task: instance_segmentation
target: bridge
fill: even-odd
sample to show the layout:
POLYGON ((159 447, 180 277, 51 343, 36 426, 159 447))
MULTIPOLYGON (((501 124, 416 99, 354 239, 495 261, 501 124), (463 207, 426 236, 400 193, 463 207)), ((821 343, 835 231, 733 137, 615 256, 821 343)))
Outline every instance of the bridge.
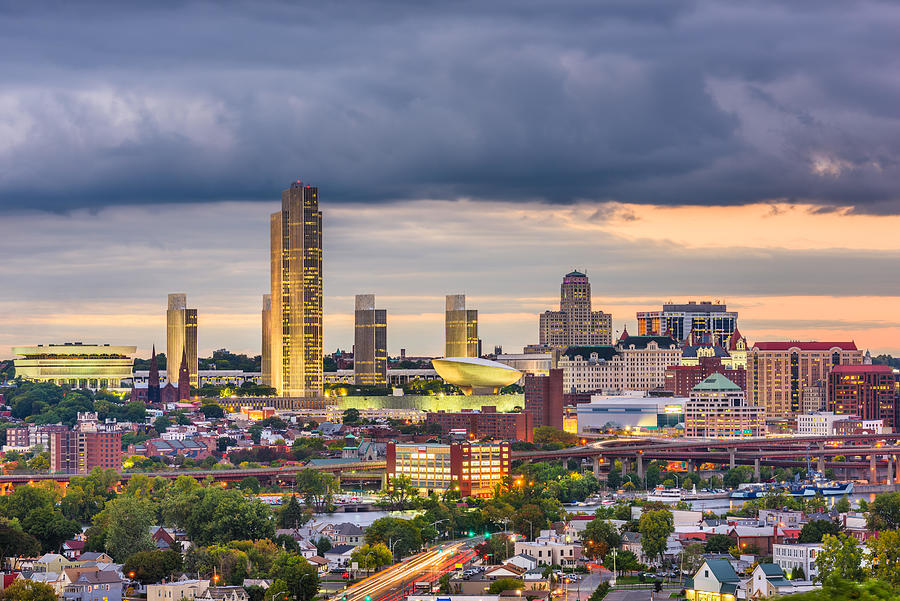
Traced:
POLYGON ((844 477, 864 477, 871 483, 900 484, 900 433, 836 436, 819 436, 780 438, 755 438, 728 440, 672 440, 653 438, 608 439, 583 446, 552 451, 522 451, 512 453, 513 458, 527 461, 578 458, 592 458, 595 474, 599 475, 602 469, 611 467, 614 461, 620 461, 624 472, 629 472, 633 464, 638 477, 644 477, 644 461, 684 462, 689 472, 704 464, 732 468, 738 465, 752 465, 757 479, 762 465, 773 467, 807 467, 807 459, 815 462, 816 469, 823 472, 828 468, 842 471, 844 477))
MULTIPOLYGON (((296 481, 297 474, 305 469, 334 473, 342 483, 365 484, 381 484, 386 466, 386 461, 348 461, 316 465, 310 464, 302 466, 198 470, 176 470, 156 472, 121 472, 119 484, 124 484, 137 475, 144 475, 151 478, 160 477, 173 480, 181 476, 187 476, 200 480, 211 478, 213 482, 223 483, 240 481, 248 477, 256 477, 263 485, 274 484, 287 486, 296 481)), ((60 482, 65 488, 73 477, 83 477, 87 474, 39 473, 0 474, 0 495, 9 494, 15 487, 45 481, 60 482)))

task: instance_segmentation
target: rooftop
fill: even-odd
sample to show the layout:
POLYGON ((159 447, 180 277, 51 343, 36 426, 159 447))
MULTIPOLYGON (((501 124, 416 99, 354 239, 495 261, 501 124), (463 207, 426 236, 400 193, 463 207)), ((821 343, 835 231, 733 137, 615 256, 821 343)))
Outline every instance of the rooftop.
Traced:
POLYGON ((837 349, 847 351, 853 351, 858 350, 854 342, 828 342, 806 341, 777 341, 775 342, 758 342, 753 345, 753 348, 763 351, 786 351, 795 348, 802 351, 827 351, 833 349, 837 349))
POLYGON ((698 384, 691 390, 696 391, 733 391, 738 392, 742 391, 741 387, 737 385, 723 375, 717 372, 715 372, 698 384))

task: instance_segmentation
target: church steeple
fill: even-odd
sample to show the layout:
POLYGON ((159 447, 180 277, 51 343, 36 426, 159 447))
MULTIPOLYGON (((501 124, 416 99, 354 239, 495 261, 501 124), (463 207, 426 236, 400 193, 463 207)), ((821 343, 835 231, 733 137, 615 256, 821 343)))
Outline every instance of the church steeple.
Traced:
POLYGON ((154 344, 152 348, 152 353, 150 362, 148 382, 147 401, 149 403, 159 403, 161 399, 160 396, 160 384, 158 364, 154 344))
POLYGON ((190 372, 188 366, 186 354, 186 349, 183 349, 183 353, 181 363, 179 370, 178 385, 179 400, 183 401, 190 398, 190 372))

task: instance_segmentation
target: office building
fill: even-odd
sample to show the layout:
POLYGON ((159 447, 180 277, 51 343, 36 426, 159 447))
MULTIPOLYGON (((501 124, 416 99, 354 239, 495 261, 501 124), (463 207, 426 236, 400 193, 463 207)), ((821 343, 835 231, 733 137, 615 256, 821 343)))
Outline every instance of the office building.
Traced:
POLYGON ((801 398, 801 413, 805 414, 809 414, 826 410, 826 385, 822 382, 817 382, 812 385, 806 386, 802 389, 801 398))
POLYGON ((719 373, 714 373, 692 389, 684 410, 684 437, 689 438, 738 438, 763 436, 765 431, 766 408, 749 405, 746 401, 745 394, 740 387, 719 373))
POLYGON ((716 356, 699 357, 697 364, 667 367, 665 374, 665 388, 676 396, 688 396, 693 388, 713 373, 720 373, 746 391, 746 372, 743 368, 735 369, 726 368, 720 357, 716 356))
POLYGON ((590 396, 590 402, 578 404, 575 409, 577 418, 577 433, 602 433, 609 429, 636 431, 657 431, 667 428, 673 428, 684 421, 684 407, 688 399, 686 397, 656 396, 644 391, 626 391, 619 394, 608 395, 600 394, 590 396))
MULTIPOLYGON (((191 386, 198 387, 198 355, 197 310, 187 308, 186 295, 182 293, 168 294, 167 327, 167 361, 173 364, 179 363, 183 354, 186 356, 191 386)), ((169 382, 177 385, 178 381, 174 379, 177 372, 170 370, 169 382)))
POLYGON ((355 385, 387 386, 387 331, 386 310, 375 308, 375 296, 371 294, 355 296, 355 330, 354 365, 355 385))
POLYGON ((804 389, 808 386, 816 386, 819 382, 827 381, 833 367, 839 365, 861 365, 862 353, 853 342, 808 342, 788 341, 784 342, 756 342, 748 352, 747 365, 747 397, 751 404, 766 408, 767 418, 794 418, 800 413, 804 389))
POLYGON ((272 349, 271 326, 271 294, 263 294, 261 317, 262 324, 261 359, 261 383, 266 386, 271 386, 271 353, 272 349))
POLYGON ((627 390, 640 390, 644 391, 664 389, 666 384, 666 371, 669 367, 680 365, 682 352, 675 340, 664 336, 629 336, 625 335, 613 346, 570 347, 561 354, 558 365, 563 371, 563 386, 566 393, 605 392, 609 393, 627 390))
POLYGON ((510 447, 508 442, 477 444, 467 442, 448 444, 424 444, 387 442, 386 472, 388 487, 399 474, 408 477, 412 485, 425 495, 435 492, 439 495, 458 486, 460 495, 486 498, 492 496, 494 486, 502 482, 509 471, 510 459, 510 447))
POLYGON ((477 310, 466 310, 466 298, 464 294, 446 295, 445 306, 445 358, 462 357, 469 357, 476 358, 480 356, 480 344, 478 336, 478 315, 477 310))
POLYGON ((837 365, 832 368, 828 378, 828 396, 830 410, 835 414, 856 416, 864 420, 882 420, 884 426, 896 429, 896 402, 893 369, 887 365, 837 365))
POLYGON ((785 573, 789 574, 796 568, 801 569, 807 581, 818 577, 819 573, 816 560, 822 549, 822 543, 794 543, 789 544, 777 543, 772 545, 772 557, 773 563, 778 565, 785 573))
POLYGON ((439 424, 442 436, 457 434, 478 440, 485 439, 532 442, 533 418, 531 412, 501 413, 497 412, 495 406, 482 406, 480 411, 465 409, 458 412, 446 412, 442 410, 435 412, 428 412, 426 416, 426 424, 439 424))
POLYGON ((813 413, 797 415, 797 434, 800 436, 830 436, 834 434, 836 422, 847 419, 849 415, 839 415, 832 412, 817 411, 813 413))
POLYGON ((271 384, 281 396, 300 397, 322 396, 323 386, 322 323, 322 214, 319 210, 317 189, 298 180, 282 193, 282 209, 271 215, 271 337, 270 368, 271 384))
POLYGON ((724 345, 726 341, 737 328, 738 312, 728 311, 726 305, 707 301, 696 302, 692 301, 686 303, 665 303, 661 311, 637 312, 638 336, 669 336, 681 342, 691 338, 694 344, 705 342, 724 345))
POLYGON ((524 411, 531 414, 534 427, 547 426, 562 430, 564 413, 563 404, 563 382, 564 378, 563 369, 550 369, 547 376, 537 376, 526 373, 524 387, 524 396, 525 402, 524 411))
POLYGON ((87 345, 80 342, 73 342, 60 345, 45 345, 13 347, 12 352, 23 357, 14 360, 16 375, 30 381, 49 382, 60 386, 95 390, 104 389, 119 389, 128 387, 127 381, 131 378, 135 346, 87 345))
POLYGON ((608 313, 592 310, 591 288, 587 275, 578 271, 572 271, 564 276, 560 291, 560 311, 547 311, 540 315, 539 324, 539 343, 553 349, 562 350, 571 346, 583 346, 608 345, 612 343, 612 316, 608 313))
POLYGON ((113 426, 98 423, 97 413, 79 413, 74 428, 63 431, 54 431, 50 433, 50 473, 86 474, 96 467, 118 471, 122 469, 121 432, 113 426))

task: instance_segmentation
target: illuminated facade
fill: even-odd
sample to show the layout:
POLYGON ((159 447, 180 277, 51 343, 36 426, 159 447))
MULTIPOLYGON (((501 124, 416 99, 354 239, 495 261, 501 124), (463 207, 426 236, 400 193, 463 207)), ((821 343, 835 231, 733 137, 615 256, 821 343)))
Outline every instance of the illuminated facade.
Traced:
POLYGON ((487 444, 457 443, 447 445, 441 444, 389 443, 387 445, 387 471, 388 486, 396 476, 404 475, 411 480, 411 485, 426 495, 433 491, 440 494, 457 485, 461 496, 490 497, 496 484, 500 483, 509 472, 510 458, 510 447, 507 442, 487 444))
POLYGON ((540 344, 553 349, 563 350, 571 346, 609 345, 612 341, 612 315, 601 311, 592 311, 591 289, 588 277, 583 273, 574 271, 565 275, 561 286, 559 311, 547 311, 540 315, 539 326, 540 344))
POLYGON ((682 352, 675 340, 668 337, 648 336, 629 336, 619 340, 615 346, 574 346, 567 349, 560 355, 558 365, 563 371, 563 389, 565 393, 610 392, 629 390, 647 391, 665 388, 667 367, 680 365, 682 352))
POLYGON ((322 214, 318 209, 318 189, 298 181, 282 192, 282 210, 271 215, 271 337, 270 364, 271 384, 280 395, 306 397, 321 396, 323 389, 322 322, 322 214))
POLYGON ((271 347, 272 343, 271 336, 271 295, 266 293, 263 297, 261 317, 262 321, 261 371, 261 381, 263 385, 271 386, 271 347))
POLYGON ((803 391, 807 386, 818 386, 820 382, 827 381, 833 367, 839 365, 861 365, 862 353, 853 342, 790 342, 758 342, 749 350, 747 360, 747 397, 751 404, 766 408, 767 418, 794 418, 801 412, 803 391))
POLYGON ((719 373, 713 373, 692 389, 684 410, 684 436, 694 438, 732 438, 757 437, 765 434, 765 408, 747 404, 744 391, 737 385, 719 373))
POLYGON ((704 562, 692 578, 687 578, 684 584, 686 598, 690 601, 735 601, 737 597, 737 590, 741 583, 740 578, 729 561, 724 559, 709 559, 704 562))
POLYGON ((726 305, 705 301, 698 302, 692 301, 681 304, 664 304, 661 311, 637 312, 638 335, 657 336, 670 336, 681 342, 691 337, 694 344, 705 342, 724 344, 737 327, 738 312, 728 312, 726 305))
POLYGON ((97 413, 78 413, 76 426, 72 429, 51 431, 49 439, 50 473, 86 474, 96 467, 119 471, 122 467, 121 431, 98 423, 97 413))
POLYGON ((461 357, 451 357, 432 360, 432 364, 439 376, 445 381, 462 389, 464 394, 469 395, 474 393, 483 394, 498 394, 501 388, 516 383, 522 376, 521 372, 504 364, 479 358, 461 357))
POLYGON ((478 310, 466 310, 466 298, 464 294, 446 295, 445 328, 445 357, 479 357, 478 320, 478 310))
POLYGON ((828 396, 831 412, 844 416, 851 415, 866 420, 882 420, 884 426, 892 428, 896 431, 896 404, 895 381, 892 367, 885 365, 839 365, 832 368, 828 378, 828 396))
POLYGON ((85 388, 94 390, 112 388, 128 388, 127 380, 131 378, 135 346, 87 345, 77 342, 60 345, 14 346, 12 352, 23 357, 14 360, 17 375, 27 380, 50 383, 73 388, 85 388))
MULTIPOLYGON (((191 386, 198 387, 198 353, 197 310, 187 308, 186 295, 182 293, 168 294, 167 327, 167 361, 175 364, 184 355, 187 360, 190 382, 191 386)), ((170 383, 177 385, 176 371, 171 369, 172 375, 169 379, 170 383)))
POLYGON ((355 295, 355 334, 354 357, 354 379, 356 385, 387 386, 387 334, 386 311, 382 309, 375 309, 375 295, 355 295))

